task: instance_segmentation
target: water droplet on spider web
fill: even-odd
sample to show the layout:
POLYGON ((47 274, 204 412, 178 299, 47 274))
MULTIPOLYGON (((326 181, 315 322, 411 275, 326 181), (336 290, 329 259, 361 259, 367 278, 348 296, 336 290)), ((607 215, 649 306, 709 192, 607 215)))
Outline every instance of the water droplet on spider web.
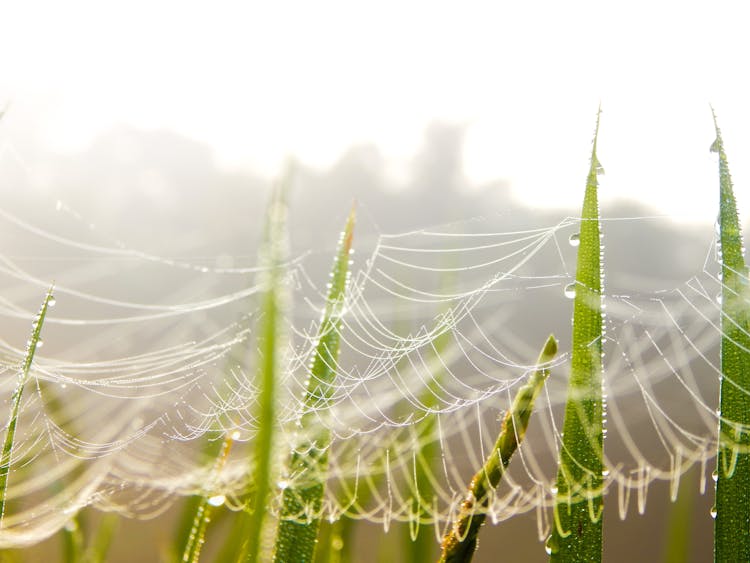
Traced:
POLYGON ((221 506, 223 505, 226 499, 225 495, 216 495, 211 497, 210 497, 207 501, 209 505, 216 507, 221 506))
POLYGON ((564 294, 568 299, 572 299, 575 298, 576 294, 576 283, 574 282, 565 286, 564 290, 564 294))
POLYGON ((574 247, 576 247, 580 245, 580 233, 574 233, 570 235, 569 240, 569 244, 574 247))

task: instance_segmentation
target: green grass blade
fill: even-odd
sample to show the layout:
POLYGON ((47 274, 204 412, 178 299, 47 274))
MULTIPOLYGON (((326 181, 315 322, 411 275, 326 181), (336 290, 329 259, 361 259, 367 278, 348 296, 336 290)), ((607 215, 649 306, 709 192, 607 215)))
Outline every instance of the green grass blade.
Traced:
POLYGON ((286 226, 287 208, 286 195, 287 179, 279 184, 272 194, 262 246, 260 260, 263 270, 259 281, 263 291, 257 348, 259 352, 257 375, 259 394, 257 410, 254 414, 258 427, 254 442, 253 473, 253 494, 250 518, 247 522, 243 548, 240 557, 249 563, 256 563, 260 554, 268 504, 272 489, 274 454, 273 441, 276 430, 277 385, 280 378, 282 355, 285 346, 282 326, 286 300, 286 291, 284 287, 284 261, 286 257, 286 226))
POLYGON ((678 494, 668 511, 666 522, 666 531, 664 535, 664 544, 662 562, 667 563, 683 563, 690 560, 690 556, 692 549, 691 543, 692 535, 691 526, 695 511, 694 508, 695 493, 698 489, 697 471, 693 470, 685 474, 680 482, 678 494))
POLYGON ((63 561, 67 563, 77 563, 81 561, 84 553, 84 532, 80 524, 78 515, 76 515, 65 525, 62 531, 63 555, 63 561))
POLYGON ((748 290, 748 272, 743 255, 742 238, 730 173, 721 135, 714 115, 717 136, 712 148, 719 156, 720 197, 719 230, 721 258, 722 300, 721 309, 721 372, 719 447, 717 459, 716 512, 714 543, 715 561, 750 561, 750 348, 748 290))
POLYGON ((332 384, 335 377, 340 339, 341 322, 349 273, 348 266, 352 243, 355 214, 353 208, 347 221, 333 266, 325 313, 318 334, 318 339, 305 398, 305 411, 300 422, 301 431, 309 433, 309 438, 292 453, 288 462, 289 486, 283 490, 283 506, 278 528, 274 557, 275 561, 281 563, 293 561, 301 563, 313 561, 320 521, 319 516, 323 499, 330 441, 330 431, 315 429, 320 409, 324 414, 332 391, 332 384))
POLYGON ((582 211, 575 288, 571 367, 557 479, 557 497, 554 508, 554 527, 546 546, 553 562, 601 561, 602 552, 603 419, 602 374, 601 257, 599 211, 597 194, 598 176, 602 171, 596 153, 600 111, 598 115, 582 211))
POLYGON ((493 449, 482 468, 472 478, 467 496, 462 504, 460 512, 451 529, 443 539, 440 562, 452 563, 470 562, 477 547, 477 537, 485 518, 484 512, 488 505, 491 491, 499 485, 511 457, 524 437, 533 409, 535 400, 549 374, 548 365, 557 353, 557 341, 550 335, 544 346, 538 360, 538 368, 531 376, 528 382, 518 390, 510 409, 504 416, 500 433, 493 449))
POLYGON ((117 514, 113 513, 108 513, 103 515, 96 532, 86 552, 85 563, 103 563, 107 560, 107 556, 114 537, 114 535, 119 523, 119 518, 117 514))
POLYGON ((198 563, 200 552, 205 540, 206 529, 211 519, 213 508, 218 505, 223 504, 224 500, 222 496, 215 496, 213 487, 216 483, 216 478, 223 468, 229 455, 235 436, 227 435, 223 442, 212 472, 212 480, 196 504, 192 525, 185 541, 182 559, 182 563, 198 563))
POLYGON ((42 327, 49 307, 54 304, 53 287, 49 288, 39 312, 33 324, 30 338, 27 344, 26 353, 17 384, 12 396, 8 423, 0 461, 0 527, 2 527, 6 504, 6 498, 13 446, 23 390, 28 378, 35 353, 40 341, 42 327))

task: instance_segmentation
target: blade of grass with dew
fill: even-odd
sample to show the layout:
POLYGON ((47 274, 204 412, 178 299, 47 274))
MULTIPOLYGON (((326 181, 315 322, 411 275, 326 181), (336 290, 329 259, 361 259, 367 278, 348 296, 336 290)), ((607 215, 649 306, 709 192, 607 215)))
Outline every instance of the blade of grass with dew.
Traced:
MULTIPOLYGON (((171 559, 175 561, 181 560, 182 555, 192 533, 196 515, 206 495, 195 494, 184 499, 184 503, 178 521, 174 535, 174 542, 172 548, 171 559)), ((214 462, 218 459, 224 444, 224 440, 214 439, 206 442, 202 453, 205 459, 212 459, 214 462)))
POLYGON ((114 535, 119 523, 119 516, 114 513, 108 513, 103 515, 93 538, 85 553, 84 563, 104 563, 107 559, 107 555, 111 546, 114 535))
POLYGON ((215 487, 217 483, 217 478, 224 466, 229 455, 234 440, 239 437, 229 433, 222 442, 222 446, 212 471, 212 475, 208 486, 198 502, 190 531, 187 537, 182 558, 182 563, 195 563, 199 561, 201 549, 205 540, 206 530, 211 518, 214 507, 223 505, 225 499, 223 495, 215 495, 215 487))
POLYGON ((484 512, 488 506, 491 493, 500 483, 511 457, 523 440, 533 409, 535 400, 549 375, 548 365, 557 353, 557 342, 552 334, 547 340, 538 359, 537 367, 528 380, 518 391, 509 410, 503 418, 501 430, 494 447, 483 466, 472 478, 466 499, 462 503, 458 516, 451 528, 442 541, 441 563, 459 563, 471 561, 477 546, 477 537, 486 517, 484 512))
POLYGON ((254 442, 252 473, 253 492, 249 518, 243 522, 243 538, 236 538, 242 545, 238 560, 255 563, 259 558, 267 511, 267 506, 272 489, 274 454, 273 442, 276 430, 277 386, 281 373, 280 366, 285 345, 282 325, 286 306, 286 289, 284 285, 284 263, 286 256, 286 228, 287 206, 286 195, 290 177, 289 171, 286 178, 277 185, 272 194, 269 206, 260 256, 260 263, 263 267, 259 281, 262 292, 261 316, 259 327, 257 347, 259 354, 257 372, 259 392, 257 411, 253 413, 258 426, 254 442))
POLYGON ((720 131, 714 114, 714 121, 717 137, 711 149, 719 154, 720 196, 719 233, 722 289, 721 294, 721 352, 720 415, 714 537, 714 553, 716 561, 750 561, 750 349, 748 289, 748 270, 744 260, 741 232, 729 168, 720 131))
POLYGON ((29 377, 31 367, 36 350, 41 340, 41 331, 49 307, 54 305, 53 288, 51 286, 45 297, 39 312, 36 317, 32 327, 31 337, 27 343, 26 353, 17 384, 12 396, 8 423, 0 461, 0 528, 2 527, 6 504, 6 496, 16 427, 18 420, 23 389, 29 377))
POLYGON ((545 546, 553 562, 593 562, 602 560, 602 540, 603 426, 602 365, 602 327, 601 294, 602 278, 599 210, 597 193, 598 189, 598 177, 603 171, 596 154, 601 108, 598 113, 580 223, 580 242, 578 250, 573 318, 571 370, 566 404, 557 480, 557 496, 554 507, 554 526, 545 546))
POLYGON ((323 501, 330 443, 330 432, 324 429, 316 429, 320 408, 325 413, 332 391, 332 384, 335 377, 339 350, 341 323, 349 276, 348 266, 351 252, 355 214, 352 208, 343 232, 331 274, 326 308, 318 334, 318 343, 315 351, 304 403, 306 410, 299 422, 302 432, 310 433, 310 438, 292 452, 288 463, 289 485, 283 489, 283 505, 278 527, 274 558, 279 563, 292 561, 301 563, 313 561, 320 521, 319 515, 323 501))

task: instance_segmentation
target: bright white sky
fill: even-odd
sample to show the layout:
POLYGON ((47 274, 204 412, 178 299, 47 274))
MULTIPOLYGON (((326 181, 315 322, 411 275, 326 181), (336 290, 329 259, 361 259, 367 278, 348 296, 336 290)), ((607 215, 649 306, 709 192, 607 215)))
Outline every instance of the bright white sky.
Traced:
POLYGON ((144 128, 169 128, 212 145, 221 164, 273 173, 290 152, 312 166, 328 166, 352 143, 374 142, 396 166, 414 153, 430 120, 446 120, 467 125, 465 164, 472 181, 510 177, 516 194, 540 206, 578 202, 585 176, 597 105, 603 103, 599 157, 608 173, 603 179, 602 198, 630 196, 655 205, 671 215, 704 218, 716 210, 716 165, 708 150, 713 138, 709 102, 718 112, 744 218, 750 216, 750 89, 746 63, 750 45, 744 2, 430 2, 276 1, 252 2, 121 2, 3 2, 0 32, 0 99, 13 103, 0 132, 7 140, 32 130, 41 144, 61 151, 84 149, 94 136, 120 122, 144 128))

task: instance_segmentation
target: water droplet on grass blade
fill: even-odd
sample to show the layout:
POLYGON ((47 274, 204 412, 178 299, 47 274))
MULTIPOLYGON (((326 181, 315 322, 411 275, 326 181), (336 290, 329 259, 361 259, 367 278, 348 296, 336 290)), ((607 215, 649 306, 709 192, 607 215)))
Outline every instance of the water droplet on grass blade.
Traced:
POLYGON ((56 304, 56 298, 53 296, 51 296, 48 302, 48 307, 54 307, 56 304))
POLYGON ((553 533, 547 539, 545 543, 545 550, 548 555, 556 554, 559 550, 559 542, 557 538, 553 533))
POLYGON ((575 298, 576 294, 576 286, 575 281, 574 283, 568 284, 564 289, 564 294, 567 298, 571 299, 575 298))
POLYGON ((574 247, 576 247, 580 245, 580 233, 575 233, 570 235, 569 240, 569 244, 574 247))
POLYGON ((712 519, 715 519, 717 516, 717 511, 716 506, 713 506, 710 511, 710 515, 712 519))

